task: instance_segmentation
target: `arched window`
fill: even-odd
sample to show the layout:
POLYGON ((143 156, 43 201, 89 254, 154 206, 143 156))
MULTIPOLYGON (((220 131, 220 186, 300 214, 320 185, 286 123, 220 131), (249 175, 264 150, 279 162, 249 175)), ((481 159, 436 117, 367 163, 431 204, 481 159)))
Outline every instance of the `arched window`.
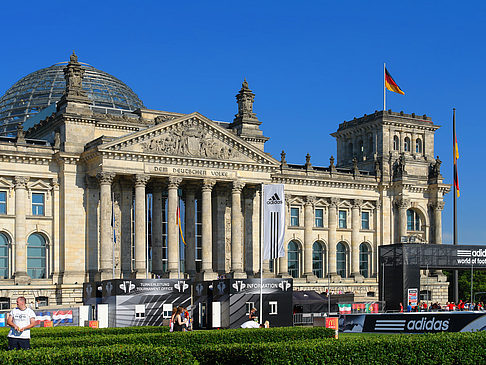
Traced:
POLYGON ((364 154, 364 144, 362 140, 361 139, 358 143, 359 152, 358 150, 359 156, 363 156, 364 154))
POLYGON ((370 275, 370 262, 371 252, 370 248, 368 244, 364 242, 360 244, 359 251, 360 256, 359 257, 359 263, 360 273, 363 277, 368 278, 370 275))
POLYGON ((294 241, 290 241, 288 245, 288 271, 290 275, 294 278, 298 278, 300 275, 300 246, 298 242, 294 241))
POLYGON ((408 209, 407 212, 407 230, 410 231, 420 231, 421 229, 420 217, 419 215, 416 211, 412 209, 408 209))
POLYGON ((374 146, 373 145, 373 138, 374 137, 370 136, 368 142, 368 155, 372 155, 373 153, 374 146))
POLYGON ((393 139, 393 150, 398 151, 399 149, 399 140, 398 136, 394 136, 393 139))
POLYGON ((404 151, 409 152, 410 152, 410 138, 408 137, 406 137, 404 141, 404 151))
POLYGON ((5 279, 9 277, 9 243, 8 237, 4 234, 0 232, 0 278, 5 279))
POLYGON ((420 138, 417 138, 416 141, 415 152, 418 153, 422 153, 422 142, 420 138))
POLYGON ((34 279, 39 279, 46 278, 46 240, 41 234, 35 233, 28 237, 27 248, 27 272, 30 277, 34 279))
POLYGON ((346 278, 347 276, 347 248, 345 243, 343 242, 339 242, 336 247, 336 262, 337 274, 341 276, 342 278, 346 278))
POLYGON ((322 278, 324 273, 324 254, 323 245, 319 242, 315 241, 313 245, 312 256, 312 260, 313 274, 319 278, 322 278))

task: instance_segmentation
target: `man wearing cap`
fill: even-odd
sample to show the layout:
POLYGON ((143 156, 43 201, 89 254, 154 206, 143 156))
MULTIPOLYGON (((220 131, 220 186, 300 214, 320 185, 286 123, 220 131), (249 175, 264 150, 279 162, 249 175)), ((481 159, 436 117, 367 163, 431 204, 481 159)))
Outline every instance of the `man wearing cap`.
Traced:
POLYGON ((36 325, 35 315, 34 311, 26 306, 26 301, 25 297, 18 297, 16 302, 18 306, 12 310, 8 315, 7 320, 7 325, 11 327, 8 337, 8 350, 21 349, 30 349, 30 329, 36 325))

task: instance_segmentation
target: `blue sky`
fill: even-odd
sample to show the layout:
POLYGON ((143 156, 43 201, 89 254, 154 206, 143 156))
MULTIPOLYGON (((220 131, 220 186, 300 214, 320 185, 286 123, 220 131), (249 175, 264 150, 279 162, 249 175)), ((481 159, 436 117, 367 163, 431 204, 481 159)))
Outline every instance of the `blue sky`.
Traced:
MULTIPOLYGON (((303 163, 308 152, 314 165, 328 166, 330 156, 336 154, 336 143, 330 135, 342 121, 381 110, 383 102, 383 63, 387 62, 388 69, 406 95, 387 93, 387 109, 431 116, 435 123, 442 126, 435 135, 435 153, 443 160, 442 171, 446 183, 452 183, 452 107, 457 108, 457 130, 460 154, 459 169, 461 196, 458 201, 459 243, 486 243, 486 227, 481 214, 486 202, 481 182, 485 180, 486 170, 477 163, 483 160, 479 147, 483 145, 486 125, 482 106, 485 100, 486 53, 484 20, 486 16, 486 3, 482 1, 406 1, 248 1, 244 2, 222 1, 101 1, 97 2, 28 1, 24 2, 2 2, 0 6, 2 43, 0 94, 4 93, 14 82, 33 71, 67 59, 74 48, 82 61, 122 79, 138 94, 148 108, 187 113, 197 111, 215 120, 232 121, 237 108, 235 97, 245 76, 256 96, 254 110, 263 123, 261 127, 270 140, 265 149, 278 159, 281 150, 285 148, 288 163, 303 163)), ((452 242, 452 193, 449 193, 443 215, 443 242, 452 242)))

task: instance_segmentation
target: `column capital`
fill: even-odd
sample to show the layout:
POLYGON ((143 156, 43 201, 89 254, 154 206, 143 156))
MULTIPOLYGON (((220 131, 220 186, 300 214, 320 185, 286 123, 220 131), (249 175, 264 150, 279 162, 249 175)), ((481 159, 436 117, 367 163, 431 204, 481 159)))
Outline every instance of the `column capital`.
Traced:
POLYGON ((150 176, 143 174, 136 174, 134 177, 135 186, 138 187, 145 187, 150 178, 150 176))
POLYGON ((435 210, 442 211, 444 209, 445 203, 444 201, 435 201, 437 202, 430 203, 431 208, 435 210))
POLYGON ((180 177, 171 176, 168 180, 168 188, 171 189, 177 189, 181 183, 182 182, 182 178, 180 177))
POLYGON ((202 187, 202 191, 205 192, 211 192, 213 188, 216 183, 216 181, 212 179, 204 179, 203 182, 202 187))
POLYGON ((99 184, 102 185, 111 185, 116 174, 112 172, 101 172, 96 175, 96 176, 99 181, 99 184))
POLYGON ((54 190, 59 190, 59 182, 57 177, 54 177, 51 179, 52 183, 51 183, 54 190))
POLYGON ((232 193, 241 193, 241 192, 245 185, 245 182, 240 181, 238 180, 234 180, 232 184, 232 193))
POLYGON ((15 176, 14 180, 15 188, 16 189, 21 188, 25 189, 30 178, 26 176, 15 176))
POLYGON ((316 197, 314 196, 306 196, 305 199, 305 206, 314 205, 316 200, 316 197))
POLYGON ((329 206, 334 208, 338 208, 337 207, 340 201, 340 199, 336 197, 332 197, 330 198, 329 199, 329 206))
POLYGON ((410 205, 410 199, 402 198, 404 197, 399 197, 394 200, 394 204, 395 204, 397 208, 402 209, 407 209, 410 205))
POLYGON ((357 209, 358 209, 362 206, 363 202, 363 200, 359 199, 354 199, 353 202, 352 208, 357 209))

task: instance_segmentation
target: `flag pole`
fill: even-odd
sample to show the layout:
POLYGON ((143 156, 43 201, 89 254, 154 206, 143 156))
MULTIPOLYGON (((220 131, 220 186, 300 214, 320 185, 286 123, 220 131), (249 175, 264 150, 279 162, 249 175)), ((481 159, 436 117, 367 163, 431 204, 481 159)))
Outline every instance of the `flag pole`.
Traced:
POLYGON ((115 279, 115 252, 116 236, 115 219, 114 200, 114 192, 112 192, 112 231, 113 229, 112 236, 112 279, 115 279))
MULTIPOLYGON (((453 174, 454 191, 453 204, 453 244, 456 245, 458 244, 457 239, 457 189, 456 183, 457 173, 457 162, 456 155, 457 157, 456 128, 456 110, 457 109, 453 108, 453 167, 454 165, 453 174)), ((456 268, 453 273, 454 273, 454 287, 453 289, 454 301, 456 304, 459 300, 458 277, 458 271, 456 268)))
POLYGON ((383 88, 384 86, 383 93, 383 111, 387 110, 386 109, 386 63, 384 63, 383 72, 383 88))
POLYGON ((263 240, 263 208, 264 196, 263 198, 264 186, 262 182, 261 186, 260 203, 260 317, 260 324, 263 324, 263 258, 264 252, 263 247, 264 249, 263 240))

